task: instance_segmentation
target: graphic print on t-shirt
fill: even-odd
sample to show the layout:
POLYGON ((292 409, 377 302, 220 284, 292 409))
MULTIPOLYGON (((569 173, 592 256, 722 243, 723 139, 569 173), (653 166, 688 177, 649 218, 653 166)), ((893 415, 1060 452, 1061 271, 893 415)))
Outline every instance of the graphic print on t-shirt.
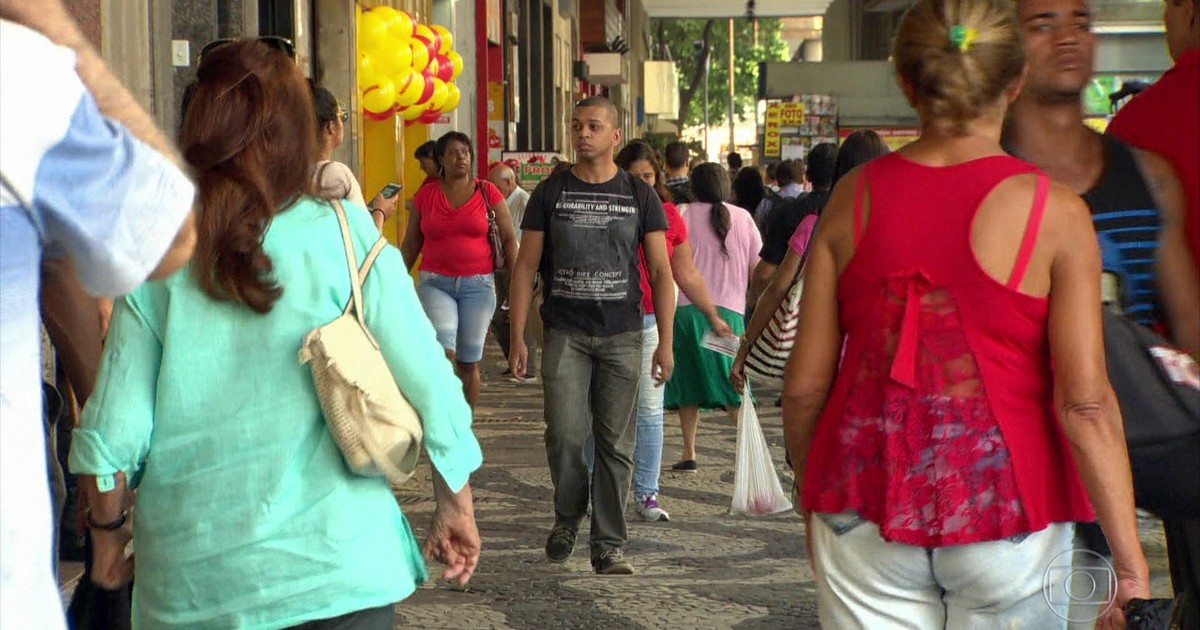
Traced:
POLYGON ((555 206, 550 229, 550 236, 554 243, 553 275, 549 280, 552 294, 559 299, 599 301, 624 301, 628 299, 631 285, 631 270, 636 269, 634 259, 640 239, 638 233, 638 210, 634 198, 626 194, 563 190, 555 206))

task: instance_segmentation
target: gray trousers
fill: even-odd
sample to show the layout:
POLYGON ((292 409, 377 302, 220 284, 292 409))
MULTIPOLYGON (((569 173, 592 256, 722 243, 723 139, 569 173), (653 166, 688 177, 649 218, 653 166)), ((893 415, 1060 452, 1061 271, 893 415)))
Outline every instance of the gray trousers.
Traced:
POLYGON ((291 630, 394 630, 396 622, 396 612, 394 603, 385 606, 357 611, 333 618, 311 621, 292 627, 291 630))
POLYGON ((608 337, 596 337, 546 327, 542 361, 546 426, 545 439, 549 467, 554 490, 555 525, 577 529, 586 513, 590 494, 592 505, 590 549, 593 560, 607 549, 623 547, 628 536, 623 506, 631 483, 635 437, 634 408, 637 400, 642 354, 642 333, 641 329, 608 337), (583 446, 590 430, 595 440, 595 467, 590 480, 583 446))

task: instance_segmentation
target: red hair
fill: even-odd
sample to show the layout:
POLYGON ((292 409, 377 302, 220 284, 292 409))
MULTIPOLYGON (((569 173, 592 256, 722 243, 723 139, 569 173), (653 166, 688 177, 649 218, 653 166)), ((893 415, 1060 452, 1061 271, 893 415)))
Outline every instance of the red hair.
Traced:
POLYGON ((310 170, 318 158, 314 110, 310 88, 293 60, 279 49, 255 40, 241 40, 222 45, 206 54, 199 65, 195 90, 185 115, 181 140, 184 157, 193 169, 199 192, 198 237, 191 268, 204 291, 214 299, 241 302, 259 314, 269 312, 284 290, 272 278, 273 263, 262 248, 263 236, 274 215, 310 191, 310 170))

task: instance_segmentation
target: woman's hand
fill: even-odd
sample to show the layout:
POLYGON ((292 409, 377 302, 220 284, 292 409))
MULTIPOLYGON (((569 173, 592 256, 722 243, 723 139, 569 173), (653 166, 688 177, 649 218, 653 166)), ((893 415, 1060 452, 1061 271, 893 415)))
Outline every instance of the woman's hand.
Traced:
POLYGON ((746 356, 740 351, 735 359, 729 376, 731 383, 736 391, 740 393, 744 390, 746 378, 745 375, 745 366, 746 356))
POLYGON ((93 541, 93 564, 90 578, 93 583, 107 590, 115 590, 129 583, 134 577, 134 558, 132 554, 126 554, 126 547, 132 539, 132 522, 128 521, 120 528, 110 531, 92 529, 91 534, 93 541))
POLYGON ((732 337, 736 336, 729 324, 717 315, 715 314, 708 317, 709 324, 714 334, 720 337, 732 337))
POLYGON ((810 567, 815 577, 817 569, 815 558, 813 543, 812 525, 814 516, 802 506, 802 495, 803 477, 797 476, 792 488, 793 509, 800 517, 804 525, 805 548, 810 567))
POLYGON ((458 493, 448 497, 444 494, 438 496, 438 503, 423 549, 426 557, 444 564, 443 579, 455 581, 460 587, 466 585, 477 568, 481 549, 481 542, 473 512, 473 501, 469 484, 458 493))
POLYGON ((376 223, 377 227, 380 227, 395 214, 397 207, 397 196, 389 197, 385 197, 381 194, 375 197, 369 204, 372 216, 376 223))

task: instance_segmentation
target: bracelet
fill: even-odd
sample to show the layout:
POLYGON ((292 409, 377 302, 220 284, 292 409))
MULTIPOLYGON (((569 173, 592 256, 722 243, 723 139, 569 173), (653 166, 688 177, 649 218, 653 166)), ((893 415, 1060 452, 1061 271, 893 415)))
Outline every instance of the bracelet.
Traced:
POLYGON ((377 212, 385 216, 386 219, 386 213, 381 209, 372 207, 370 210, 372 215, 377 212))
POLYGON ((119 517, 112 521, 104 523, 97 523, 92 518, 90 507, 85 512, 89 527, 96 530, 107 531, 113 531, 119 529, 127 522, 128 516, 128 510, 123 510, 119 517))

